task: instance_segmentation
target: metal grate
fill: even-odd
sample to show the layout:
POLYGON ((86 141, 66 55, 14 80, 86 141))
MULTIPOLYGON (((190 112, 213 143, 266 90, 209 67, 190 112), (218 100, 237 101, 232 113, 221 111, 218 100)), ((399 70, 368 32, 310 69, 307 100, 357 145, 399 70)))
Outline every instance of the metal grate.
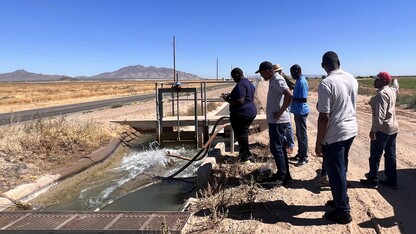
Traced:
POLYGON ((165 226, 170 233, 181 233, 185 225, 191 214, 188 212, 0 212, 0 233, 71 233, 69 232, 77 233, 160 233, 165 226))

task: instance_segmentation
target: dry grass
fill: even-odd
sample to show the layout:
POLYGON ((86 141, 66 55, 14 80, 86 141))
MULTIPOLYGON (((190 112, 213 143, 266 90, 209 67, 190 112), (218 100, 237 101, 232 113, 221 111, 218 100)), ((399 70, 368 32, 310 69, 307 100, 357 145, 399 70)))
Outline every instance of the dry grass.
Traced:
MULTIPOLYGON (((223 226, 224 220, 229 217, 235 217, 239 216, 246 217, 255 212, 262 212, 258 207, 257 195, 262 190, 256 180, 262 172, 273 167, 271 161, 267 159, 264 162, 246 165, 236 162, 236 158, 231 156, 226 156, 218 163, 218 168, 214 169, 209 183, 206 189, 199 191, 198 198, 196 202, 192 204, 190 209, 194 212, 196 216, 203 217, 201 222, 194 224, 194 228, 190 232, 198 232, 205 231, 208 233, 212 232, 241 233, 253 233, 255 229, 256 225, 248 226, 232 226, 234 225, 223 226)), ((267 146, 254 146, 253 152, 264 155, 268 155, 267 146)))
MULTIPOLYGON (((198 222, 193 224, 191 232, 202 233, 253 233, 256 228, 257 224, 245 226, 235 225, 224 225, 225 221, 229 216, 234 217, 241 215, 245 216, 254 212, 254 207, 256 203, 256 197, 260 190, 260 188, 254 180, 253 171, 257 171, 262 164, 249 166, 238 164, 223 164, 219 170, 215 170, 212 176, 211 181, 206 189, 200 191, 196 202, 191 206, 190 210, 194 212, 196 216, 202 217, 198 222)), ((249 221, 253 220, 250 217, 249 221)))
POLYGON ((62 167, 68 163, 76 160, 107 144, 112 139, 118 136, 121 129, 110 129, 110 126, 89 121, 71 120, 64 117, 59 118, 41 119, 28 122, 24 124, 14 124, 2 127, 0 134, 0 157, 2 173, 0 177, 0 190, 3 191, 16 186, 19 181, 27 182, 31 182, 46 169, 54 169, 62 167), (40 165, 44 168, 36 168, 36 165, 40 165))
POLYGON ((0 113, 13 112, 26 109, 43 107, 57 105, 64 103, 73 103, 81 101, 87 101, 140 94, 154 92, 155 88, 155 81, 130 81, 114 82, 92 81, 90 82, 59 82, 37 83, 2 83, 0 86, 0 113))
POLYGON ((80 149, 86 149, 96 148, 104 143, 106 143, 112 138, 116 136, 115 133, 99 124, 92 122, 69 121, 64 117, 59 118, 43 119, 36 120, 20 125, 10 125, 6 127, 0 136, 0 150, 11 156, 27 151, 45 156, 47 160, 53 160, 51 157, 56 154, 64 154, 69 151, 69 152, 80 149))

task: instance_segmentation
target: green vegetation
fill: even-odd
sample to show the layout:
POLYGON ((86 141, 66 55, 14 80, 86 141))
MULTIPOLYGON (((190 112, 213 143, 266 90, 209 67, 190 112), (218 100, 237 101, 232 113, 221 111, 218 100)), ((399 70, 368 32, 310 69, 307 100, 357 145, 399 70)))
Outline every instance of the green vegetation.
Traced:
POLYGON ((404 78, 398 78, 399 86, 400 84, 400 89, 410 89, 416 91, 416 77, 408 77, 404 78))
MULTIPOLYGON (((397 99, 397 105, 404 105, 412 109, 416 109, 416 76, 402 76, 393 78, 397 78, 400 86, 400 90, 397 99)), ((359 84, 359 89, 358 93, 361 95, 367 95, 371 96, 375 95, 376 91, 374 87, 374 81, 371 77, 367 77, 357 76, 357 80, 359 84)), ((322 79, 309 79, 308 82, 310 91, 317 91, 318 84, 320 83, 322 79)))
POLYGON ((399 105, 406 105, 409 107, 407 108, 416 109, 416 95, 411 95, 413 96, 407 95, 398 95, 396 104, 399 105))
MULTIPOLYGON (((407 89, 416 91, 416 77, 412 76, 408 76, 410 77, 394 77, 392 78, 397 78, 400 86, 400 89, 407 89)), ((375 80, 370 77, 365 78, 359 79, 358 80, 359 84, 366 85, 364 86, 369 86, 373 87, 374 81, 375 80)))
MULTIPOLYGON (((400 86, 400 90, 399 94, 397 98, 397 104, 400 105, 405 105, 409 108, 414 109, 416 109, 416 77, 414 76, 408 76, 404 77, 395 77, 393 78, 397 78, 400 86)), ((359 85, 359 94, 366 95, 374 95, 374 91, 375 92, 373 87, 374 81, 372 78, 364 78, 362 79, 358 79, 359 85)))

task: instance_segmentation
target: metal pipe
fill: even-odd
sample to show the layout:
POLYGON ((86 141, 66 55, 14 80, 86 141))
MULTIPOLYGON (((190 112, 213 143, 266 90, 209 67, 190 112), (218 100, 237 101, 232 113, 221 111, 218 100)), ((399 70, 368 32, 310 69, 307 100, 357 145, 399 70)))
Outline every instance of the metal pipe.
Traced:
POLYGON ((179 87, 177 87, 176 98, 177 96, 177 141, 180 141, 181 137, 180 139, 180 121, 179 117, 180 119, 179 104, 179 87))
POLYGON ((230 137, 231 138, 230 141, 231 141, 230 148, 231 153, 234 153, 235 149, 234 151, 234 132, 231 126, 231 130, 230 137))

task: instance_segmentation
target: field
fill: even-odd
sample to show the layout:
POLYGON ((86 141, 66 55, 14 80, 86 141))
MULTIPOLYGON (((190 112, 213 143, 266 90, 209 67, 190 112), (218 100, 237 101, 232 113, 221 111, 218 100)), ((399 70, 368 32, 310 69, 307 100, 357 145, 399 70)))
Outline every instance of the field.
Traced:
MULTIPOLYGON (((412 76, 407 77, 393 77, 397 78, 400 86, 400 90, 397 99, 397 105, 403 105, 407 107, 407 108, 416 109, 416 77, 412 76)), ((359 94, 363 95, 372 96, 377 92, 373 85, 375 80, 371 78, 358 78, 359 88, 359 94)), ((318 83, 323 79, 309 79, 308 82, 310 91, 317 91, 318 83)))
POLYGON ((94 101, 94 100, 133 95, 152 92, 155 87, 154 81, 134 81, 112 82, 92 82, 60 82, 38 83, 2 83, 0 87, 0 113, 12 112, 34 108, 39 108, 68 103, 75 103, 83 101, 94 101))
MULTIPOLYGON (((400 89, 412 90, 416 91, 416 77, 412 76, 410 77, 394 77, 392 78, 397 78, 400 85, 400 89)), ((363 79, 358 79, 358 82, 363 85, 372 87, 374 82, 374 79, 370 78, 367 78, 363 79)))

